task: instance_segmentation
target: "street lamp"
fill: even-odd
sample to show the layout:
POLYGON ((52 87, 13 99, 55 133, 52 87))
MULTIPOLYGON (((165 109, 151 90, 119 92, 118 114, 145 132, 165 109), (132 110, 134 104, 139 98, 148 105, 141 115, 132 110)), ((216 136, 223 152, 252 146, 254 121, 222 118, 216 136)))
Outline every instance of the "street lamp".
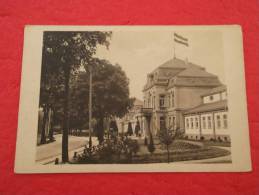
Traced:
POLYGON ((89 148, 93 147, 92 146, 92 137, 91 133, 92 129, 92 67, 91 65, 87 66, 89 67, 89 148))

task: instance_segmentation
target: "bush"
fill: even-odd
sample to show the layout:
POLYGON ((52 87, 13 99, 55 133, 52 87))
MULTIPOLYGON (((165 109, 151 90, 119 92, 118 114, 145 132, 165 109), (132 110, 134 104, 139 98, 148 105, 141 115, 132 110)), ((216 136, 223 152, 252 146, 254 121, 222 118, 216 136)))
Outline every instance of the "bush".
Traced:
POLYGON ((220 137, 218 137, 218 141, 221 142, 222 142, 222 138, 220 137))
POLYGON ((215 142, 216 140, 214 138, 210 138, 210 141, 215 142))
POLYGON ((131 136, 133 135, 133 131, 131 122, 128 123, 128 128, 127 133, 130 137, 131 136))
POLYGON ((135 155, 136 155, 140 148, 140 147, 137 140, 133 140, 129 138, 124 136, 118 137, 116 136, 115 138, 109 139, 104 140, 102 143, 97 146, 92 146, 94 147, 88 148, 86 147, 82 155, 77 155, 77 159, 74 160, 78 162, 79 163, 125 163, 132 162, 133 153, 135 155))
POLYGON ((202 137, 201 135, 200 140, 203 141, 204 139, 203 135, 202 137))
POLYGON ((153 138, 151 134, 150 136, 150 141, 148 145, 147 146, 148 150, 152 155, 153 153, 155 150, 155 148, 153 138))
POLYGON ((144 145, 147 146, 148 145, 148 141, 146 136, 144 140, 144 145))

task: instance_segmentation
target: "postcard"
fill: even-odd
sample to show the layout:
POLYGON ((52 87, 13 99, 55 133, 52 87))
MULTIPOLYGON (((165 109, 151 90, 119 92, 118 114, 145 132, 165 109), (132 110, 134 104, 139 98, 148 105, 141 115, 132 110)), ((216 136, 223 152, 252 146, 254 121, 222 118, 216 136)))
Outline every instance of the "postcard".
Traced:
POLYGON ((19 114, 15 166, 15 173, 75 173, 104 172, 244 172, 251 171, 249 132, 247 111, 242 36, 242 28, 237 25, 199 26, 36 26, 30 25, 25 27, 19 114))

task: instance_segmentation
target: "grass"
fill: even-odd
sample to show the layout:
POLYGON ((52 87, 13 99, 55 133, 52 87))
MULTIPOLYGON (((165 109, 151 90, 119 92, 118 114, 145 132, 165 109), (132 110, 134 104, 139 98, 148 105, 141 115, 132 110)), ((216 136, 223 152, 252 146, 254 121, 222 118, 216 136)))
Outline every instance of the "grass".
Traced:
MULTIPOLYGON (((213 158, 230 155, 229 151, 221 148, 213 147, 209 147, 213 145, 207 144, 201 144, 190 142, 183 140, 175 140, 173 144, 170 147, 170 162, 186 161, 193 160, 197 160, 213 158)), ((165 147, 161 146, 157 140, 154 140, 155 144, 155 152, 152 154, 149 153, 146 146, 144 144, 143 140, 138 140, 140 146, 140 150, 137 154, 132 157, 131 161, 127 160, 124 156, 117 158, 116 156, 107 163, 112 164, 131 164, 154 163, 168 163, 167 152, 165 147)), ((96 159, 94 162, 86 162, 84 161, 79 163, 103 164, 102 162, 96 159)), ((226 161, 229 162, 231 161, 226 161)))
POLYGON ((231 147, 231 142, 227 141, 220 141, 222 142, 218 141, 204 140, 187 139, 186 139, 180 139, 184 141, 184 140, 194 142, 201 143, 205 146, 212 146, 227 147, 231 147))
MULTIPOLYGON (((228 151, 223 149, 217 148, 213 148, 201 147, 203 148, 193 150, 173 151, 170 152, 170 162, 184 161, 191 160, 196 160, 214 158, 228 155, 231 153, 228 151)), ((165 152, 163 153, 155 153, 152 155, 149 154, 137 156, 133 158, 134 163, 160 163, 167 162, 167 153, 165 152)))

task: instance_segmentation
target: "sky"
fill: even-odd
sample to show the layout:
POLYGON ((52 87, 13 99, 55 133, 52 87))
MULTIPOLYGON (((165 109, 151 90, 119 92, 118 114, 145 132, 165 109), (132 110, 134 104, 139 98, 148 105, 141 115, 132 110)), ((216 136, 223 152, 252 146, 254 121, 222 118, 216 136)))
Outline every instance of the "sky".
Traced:
POLYGON ((143 95, 142 91, 147 79, 147 74, 151 72, 160 65, 168 60, 173 58, 174 52, 174 46, 176 57, 184 60, 188 58, 188 61, 196 64, 205 67, 207 71, 216 75, 219 77, 220 81, 224 83, 225 78, 224 71, 224 63, 222 36, 221 32, 213 30, 195 31, 177 31, 176 33, 188 39, 189 47, 173 42, 173 32, 164 30, 158 31, 113 31, 108 51, 105 46, 100 46, 97 48, 96 57, 108 60, 114 64, 119 64, 125 72, 130 81, 129 87, 130 89, 130 96, 143 100, 143 95))

